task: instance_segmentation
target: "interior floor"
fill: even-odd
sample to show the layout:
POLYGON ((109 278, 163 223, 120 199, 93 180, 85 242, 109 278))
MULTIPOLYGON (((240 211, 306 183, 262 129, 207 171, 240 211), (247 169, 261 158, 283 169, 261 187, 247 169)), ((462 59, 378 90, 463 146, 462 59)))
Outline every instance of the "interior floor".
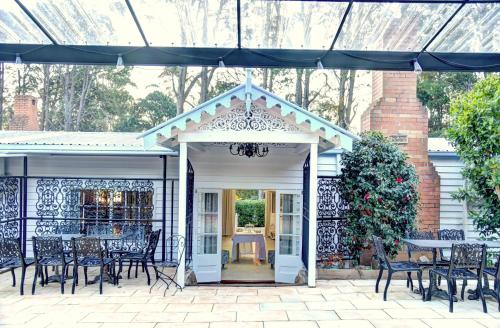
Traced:
MULTIPOLYGON (((255 258, 254 254, 249 253, 251 247, 245 245, 244 249, 240 249, 240 254, 239 261, 233 263, 233 257, 232 250, 233 246, 231 236, 223 237, 222 250, 229 250, 230 256, 229 263, 226 264, 224 269, 222 269, 222 281, 242 281, 249 282, 254 281, 258 282, 267 281, 274 281, 275 277, 274 271, 271 267, 267 260, 259 262, 260 264, 255 263, 255 258)), ((266 237, 266 257, 269 250, 275 250, 275 240, 266 237)))

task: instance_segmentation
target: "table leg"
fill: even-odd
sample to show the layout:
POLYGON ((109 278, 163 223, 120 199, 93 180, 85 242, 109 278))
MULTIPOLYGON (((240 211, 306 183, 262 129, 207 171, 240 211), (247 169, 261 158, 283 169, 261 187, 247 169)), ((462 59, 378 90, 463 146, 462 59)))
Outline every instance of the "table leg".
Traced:
MULTIPOLYGON (((437 276, 435 280, 434 278, 434 285, 432 289, 432 295, 429 295, 429 288, 425 288, 426 294, 426 300, 429 301, 429 296, 442 298, 448 300, 448 292, 440 288, 439 287, 437 283, 437 276)), ((433 258, 433 268, 434 270, 437 266, 437 248, 433 248, 432 250, 433 258)), ((454 302, 457 302, 458 300, 454 295, 453 298, 454 302)))

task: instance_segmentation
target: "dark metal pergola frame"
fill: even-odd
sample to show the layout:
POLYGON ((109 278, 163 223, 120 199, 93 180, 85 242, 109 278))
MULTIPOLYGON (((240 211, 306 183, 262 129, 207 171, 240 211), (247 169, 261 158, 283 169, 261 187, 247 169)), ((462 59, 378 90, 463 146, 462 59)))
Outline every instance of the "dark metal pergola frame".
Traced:
POLYGON ((125 0, 127 7, 144 42, 144 46, 60 45, 56 40, 20 0, 14 0, 41 31, 51 40, 52 44, 26 44, 0 43, 0 61, 14 62, 17 56, 22 57, 23 63, 49 63, 103 65, 115 65, 119 56, 123 57, 123 62, 127 65, 194 66, 218 66, 221 59, 226 67, 317 68, 319 60, 324 68, 413 71, 416 59, 424 71, 481 71, 496 72, 500 71, 500 53, 474 53, 430 52, 429 48, 446 27, 467 4, 478 4, 499 3, 500 1, 490 0, 315 0, 315 1, 348 3, 332 42, 328 50, 243 48, 241 44, 241 11, 240 0, 236 0, 237 24, 237 44, 236 48, 194 47, 161 47, 151 46, 130 1, 125 0), (441 4, 461 4, 430 39, 420 51, 368 51, 336 50, 335 45, 354 2, 362 3, 441 4))

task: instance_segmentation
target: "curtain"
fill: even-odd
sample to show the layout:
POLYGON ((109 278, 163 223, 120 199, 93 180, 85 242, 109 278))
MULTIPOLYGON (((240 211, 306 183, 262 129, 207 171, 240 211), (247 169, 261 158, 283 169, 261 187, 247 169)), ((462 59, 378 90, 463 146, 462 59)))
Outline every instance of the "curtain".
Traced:
POLYGON ((265 236, 268 237, 274 237, 275 233, 276 212, 275 205, 275 197, 276 195, 274 191, 266 191, 265 194, 265 236))
POLYGON ((236 196, 235 190, 225 189, 222 196, 222 225, 223 227, 222 232, 223 236, 231 236, 234 234, 235 218, 235 194, 236 196))

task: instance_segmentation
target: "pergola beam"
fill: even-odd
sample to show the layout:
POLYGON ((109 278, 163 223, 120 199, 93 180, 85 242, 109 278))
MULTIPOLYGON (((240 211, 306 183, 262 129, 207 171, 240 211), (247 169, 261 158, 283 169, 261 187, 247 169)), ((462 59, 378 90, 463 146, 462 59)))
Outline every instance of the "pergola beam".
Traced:
POLYGON ((125 0, 127 6, 132 16, 138 30, 144 42, 146 47, 149 47, 149 43, 147 39, 140 23, 138 19, 131 3, 130 4, 130 0, 125 0))
POLYGON ((336 43, 339 37, 346 20, 350 12, 352 7, 353 1, 350 1, 345 11, 341 21, 336 32, 335 36, 329 49, 330 51, 333 50, 336 43))
POLYGON ((224 62, 227 67, 295 68, 317 68, 317 58, 321 58, 324 67, 334 69, 383 70, 413 71, 413 61, 418 56, 419 63, 425 71, 477 71, 500 72, 500 53, 448 53, 426 52, 358 51, 334 50, 330 51, 316 50, 223 48, 147 47, 112 46, 84 46, 5 44, 0 44, 0 61, 9 62, 15 62, 17 53, 21 56, 23 63, 73 64, 106 65, 115 65, 117 56, 121 54, 125 65, 193 66, 217 66, 220 58, 224 58, 224 62))
POLYGON ((57 45, 58 43, 56 40, 47 30, 31 12, 20 0, 14 0, 16 3, 21 9, 29 18, 40 30, 54 45, 57 45))

